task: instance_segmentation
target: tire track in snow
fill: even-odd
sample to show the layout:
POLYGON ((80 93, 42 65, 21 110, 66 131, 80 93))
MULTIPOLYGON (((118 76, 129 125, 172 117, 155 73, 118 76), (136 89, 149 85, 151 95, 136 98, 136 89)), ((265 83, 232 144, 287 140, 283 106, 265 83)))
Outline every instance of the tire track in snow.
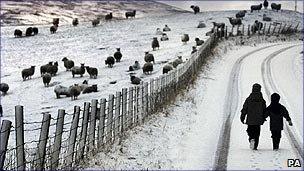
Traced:
POLYGON ((235 115, 237 108, 239 104, 239 78, 241 66, 243 62, 244 59, 253 54, 268 48, 281 45, 282 44, 274 44, 276 45, 271 45, 260 48, 247 53, 239 58, 235 63, 231 71, 230 76, 229 83, 227 88, 227 92, 224 109, 226 115, 223 123, 222 124, 221 132, 220 134, 216 152, 215 157, 213 170, 226 170, 227 166, 227 161, 229 149, 230 140, 231 124, 235 115))
MULTIPOLYGON (((277 86, 276 86, 272 77, 272 73, 270 65, 273 58, 274 58, 281 53, 296 46, 301 46, 299 45, 294 45, 279 50, 273 53, 266 58, 264 60, 261 67, 263 83, 265 86, 265 91, 268 97, 272 96, 271 95, 271 90, 274 92, 279 92, 277 86)), ((286 128, 284 130, 289 139, 292 146, 296 153, 300 158, 303 164, 303 149, 301 144, 294 134, 294 133, 289 126, 285 126, 284 128, 286 128)), ((280 100, 285 104, 288 104, 282 99, 280 100)))

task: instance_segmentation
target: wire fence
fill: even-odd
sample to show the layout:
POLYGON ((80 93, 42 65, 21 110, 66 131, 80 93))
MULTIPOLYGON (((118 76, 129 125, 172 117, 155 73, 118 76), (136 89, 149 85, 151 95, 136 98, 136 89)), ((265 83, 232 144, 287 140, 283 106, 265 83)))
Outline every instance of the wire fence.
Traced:
POLYGON ((190 58, 182 64, 168 73, 156 78, 152 78, 149 82, 142 82, 140 85, 122 89, 122 91, 109 95, 108 99, 103 98, 98 100, 94 99, 90 102, 85 102, 83 107, 75 106, 73 113, 67 113, 62 109, 59 108, 57 118, 52 118, 50 114, 44 112, 42 122, 25 122, 23 119, 23 106, 15 106, 15 125, 12 127, 12 122, 5 120, 2 121, 0 140, 0 170, 41 170, 74 169, 88 157, 102 151, 110 149, 112 144, 121 138, 125 132, 132 128, 145 122, 148 116, 161 110, 171 103, 181 91, 185 89, 191 83, 198 73, 202 66, 206 63, 207 57, 213 55, 213 49, 219 41, 233 37, 249 37, 255 35, 263 37, 274 35, 289 35, 298 32, 298 28, 299 24, 295 26, 283 24, 268 24, 264 23, 263 27, 256 29, 249 24, 245 30, 245 25, 231 28, 213 28, 210 37, 200 48, 196 53, 192 54, 190 58), (15 146, 12 148, 7 146, 9 139, 13 139, 15 146))

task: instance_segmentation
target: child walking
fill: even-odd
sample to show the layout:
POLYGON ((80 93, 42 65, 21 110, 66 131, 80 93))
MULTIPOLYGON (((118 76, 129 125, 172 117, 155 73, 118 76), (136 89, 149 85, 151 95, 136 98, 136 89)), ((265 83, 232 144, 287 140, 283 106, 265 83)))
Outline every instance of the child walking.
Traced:
POLYGON ((265 113, 265 119, 268 117, 270 117, 270 129, 272 136, 273 146, 273 150, 278 150, 281 136, 281 132, 283 129, 283 117, 287 120, 290 126, 292 126, 292 124, 291 119, 287 110, 284 106, 279 103, 280 97, 280 95, 276 93, 273 93, 271 96, 271 103, 266 109, 264 115, 265 113))

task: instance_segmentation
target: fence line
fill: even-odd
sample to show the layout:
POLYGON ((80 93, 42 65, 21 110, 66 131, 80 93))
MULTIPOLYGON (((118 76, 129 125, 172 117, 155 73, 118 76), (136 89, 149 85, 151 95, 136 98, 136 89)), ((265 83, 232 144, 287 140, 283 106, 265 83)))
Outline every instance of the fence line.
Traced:
POLYGON ((59 108, 57 118, 51 118, 51 114, 44 114, 41 122, 33 122, 33 124, 41 124, 41 126, 30 130, 25 130, 24 125, 29 123, 25 123, 23 119, 23 106, 15 106, 15 125, 14 130, 11 130, 11 122, 6 120, 2 122, 0 138, 0 170, 16 170, 35 169, 39 170, 48 169, 54 170, 59 169, 70 169, 74 168, 88 156, 93 155, 100 151, 107 150, 124 135, 124 132, 144 122, 148 116, 161 110, 173 101, 178 93, 191 83, 200 69, 206 61, 208 56, 212 55, 212 50, 218 42, 230 37, 245 36, 250 37, 254 35, 261 36, 267 36, 283 34, 288 35, 298 32, 299 22, 294 28, 292 25, 270 24, 263 23, 263 27, 256 30, 250 25, 233 28, 229 32, 228 27, 224 29, 213 28, 213 32, 210 36, 197 52, 192 55, 189 59, 170 72, 155 78, 151 78, 149 82, 142 82, 140 85, 122 89, 122 91, 115 94, 111 94, 108 99, 94 99, 90 102, 85 102, 82 111, 80 106, 75 106, 73 114, 65 113, 65 110, 59 108), (24 132, 40 129, 40 136, 38 141, 24 142, 24 132), (16 140, 16 144, 15 148, 7 149, 9 137, 15 132, 16 140), (32 143, 36 143, 37 148, 25 148, 32 143), (54 132, 50 133, 50 127, 56 127, 54 132), (67 116, 72 116, 73 118, 67 121, 67 116))

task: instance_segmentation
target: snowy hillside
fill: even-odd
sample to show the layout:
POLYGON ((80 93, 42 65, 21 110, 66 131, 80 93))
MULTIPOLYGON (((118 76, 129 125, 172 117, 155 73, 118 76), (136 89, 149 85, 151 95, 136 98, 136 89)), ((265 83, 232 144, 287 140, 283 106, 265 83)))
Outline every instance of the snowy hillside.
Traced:
POLYGON ((28 0, 26 1, 1 1, 1 25, 22 25, 37 24, 35 25, 50 24, 52 21, 52 19, 57 17, 60 18, 60 24, 71 24, 73 18, 79 18, 79 22, 87 22, 99 17, 103 19, 105 15, 111 12, 113 13, 113 17, 117 19, 125 18, 125 11, 132 11, 135 9, 138 11, 136 17, 144 17, 144 16, 171 14, 169 13, 181 11, 180 9, 163 4, 151 1, 46 1, 28 0))

